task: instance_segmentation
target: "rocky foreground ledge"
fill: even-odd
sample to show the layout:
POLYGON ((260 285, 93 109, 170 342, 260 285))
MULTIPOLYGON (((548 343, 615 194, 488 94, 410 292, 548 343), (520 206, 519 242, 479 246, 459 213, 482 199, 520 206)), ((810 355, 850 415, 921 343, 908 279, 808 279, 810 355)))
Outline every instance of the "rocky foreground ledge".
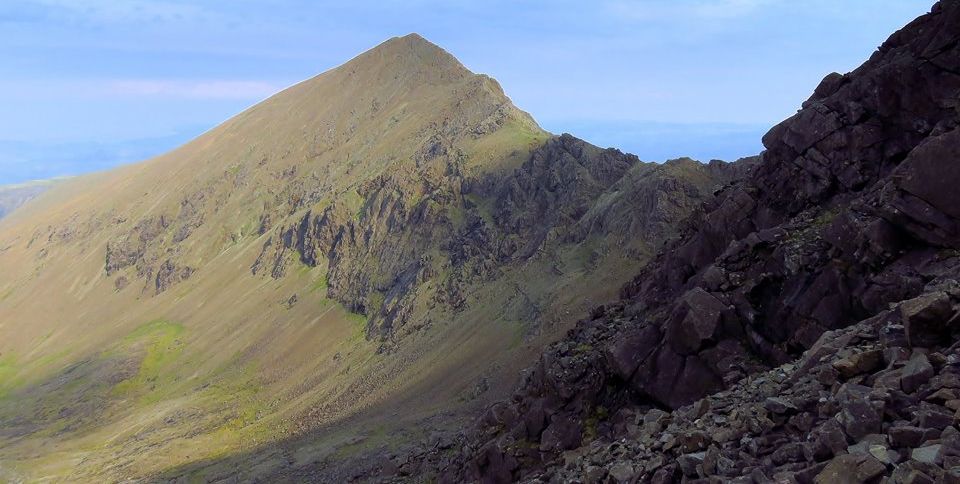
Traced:
POLYGON ((748 378, 728 389, 672 412, 654 409, 641 413, 627 408, 610 418, 615 434, 624 436, 616 441, 595 440, 591 445, 564 453, 562 461, 531 478, 529 482, 734 482, 833 483, 876 482, 911 483, 960 482, 960 353, 960 343, 954 334, 960 327, 960 285, 954 280, 919 297, 899 303, 888 310, 848 328, 828 332, 799 360, 748 378))

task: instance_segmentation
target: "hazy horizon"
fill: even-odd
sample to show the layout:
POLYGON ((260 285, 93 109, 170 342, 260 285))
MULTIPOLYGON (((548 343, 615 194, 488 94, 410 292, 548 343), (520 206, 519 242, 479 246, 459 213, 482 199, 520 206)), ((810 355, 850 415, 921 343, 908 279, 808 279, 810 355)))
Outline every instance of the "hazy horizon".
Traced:
POLYGON ((853 1, 838 5, 822 0, 791 2, 772 0, 604 1, 588 7, 572 2, 534 2, 519 6, 501 1, 479 7, 466 2, 361 2, 348 6, 327 2, 282 1, 270 8, 214 1, 201 7, 180 1, 18 0, 0 5, 0 22, 8 39, 0 48, 0 101, 8 107, 0 117, 0 184, 90 172, 162 154, 288 86, 336 66, 392 36, 417 32, 451 52, 472 70, 497 78, 513 101, 552 133, 568 132, 604 147, 614 147, 651 161, 687 156, 705 161, 714 158, 731 160, 761 151, 760 137, 769 127, 792 114, 826 73, 856 68, 892 32, 929 8, 930 1, 853 1))

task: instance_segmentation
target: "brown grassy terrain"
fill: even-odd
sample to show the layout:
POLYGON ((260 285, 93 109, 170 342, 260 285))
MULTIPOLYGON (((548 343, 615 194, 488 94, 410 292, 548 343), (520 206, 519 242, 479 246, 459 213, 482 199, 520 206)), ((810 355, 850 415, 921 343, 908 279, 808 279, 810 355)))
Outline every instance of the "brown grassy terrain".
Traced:
MULTIPOLYGON (((493 226, 508 209, 486 194, 468 195, 446 181, 455 165, 457 180, 501 179, 517 169, 551 138, 527 114, 515 108, 493 79, 469 72, 450 55, 415 35, 392 39, 344 65, 284 91, 170 153, 145 162, 65 181, 0 222, 0 480, 99 482, 146 478, 157 475, 202 477, 238 471, 232 456, 259 456, 243 461, 242 477, 274 475, 278 470, 345 460, 426 439, 431 428, 454 424, 461 410, 479 406, 510 389, 517 372, 539 348, 594 304, 611 298, 664 238, 670 221, 694 209, 697 194, 712 191, 715 173, 691 161, 660 167, 638 163, 594 198, 576 220, 562 220, 571 238, 551 228, 538 252, 462 279, 456 294, 466 301, 456 307, 436 300, 452 277, 445 273, 452 251, 449 234, 405 238, 417 214, 434 213, 456 235, 473 216, 493 226), (352 271, 336 279, 328 261, 280 251, 277 260, 283 274, 253 273, 270 243, 282 243, 285 229, 331 207, 354 216, 340 227, 354 231, 363 255, 337 262, 352 271), (397 283, 384 264, 393 254, 392 240, 410 241, 404 256, 429 257, 404 303, 406 325, 395 333, 371 330, 397 283), (395 204, 367 187, 379 179, 397 183, 395 204), (684 196, 655 197, 664 183, 686 183, 684 196), (435 146, 442 146, 445 165, 430 165, 435 146), (624 235, 645 227, 656 227, 641 237, 624 235)), ((615 156, 589 147, 592 157, 615 156)))

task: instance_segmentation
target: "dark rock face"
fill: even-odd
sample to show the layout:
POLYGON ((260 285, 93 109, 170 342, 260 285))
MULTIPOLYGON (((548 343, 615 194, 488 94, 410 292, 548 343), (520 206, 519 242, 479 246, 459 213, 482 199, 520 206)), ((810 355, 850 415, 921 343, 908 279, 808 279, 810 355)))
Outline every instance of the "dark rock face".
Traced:
MULTIPOLYGON (((115 280, 115 288, 119 291, 125 289, 134 277, 145 280, 144 291, 152 290, 156 296, 174 285, 189 278, 195 270, 177 261, 175 257, 179 252, 181 244, 199 227, 203 224, 203 208, 207 201, 207 190, 200 190, 183 199, 175 215, 163 214, 148 216, 136 221, 127 233, 107 243, 106 247, 104 269, 107 276, 119 274, 115 280)), ((115 220, 114 223, 125 223, 125 220, 115 220)))
POLYGON ((156 294, 160 294, 177 283, 189 278, 193 273, 192 267, 178 267, 172 260, 168 259, 158 268, 155 283, 155 288, 156 294))
MULTIPOLYGON (((960 354, 956 353, 956 337, 933 333, 930 347, 899 346, 903 341, 884 343, 882 336, 890 327, 903 324, 899 310, 907 302, 847 328, 828 332, 797 361, 756 375, 718 393, 659 418, 669 423, 660 428, 641 425, 643 413, 632 407, 623 407, 614 419, 626 422, 611 430, 611 440, 599 439, 578 451, 579 455, 566 463, 552 462, 527 478, 562 483, 587 474, 595 463, 627 461, 640 470, 635 476, 638 482, 647 482, 672 462, 676 465, 666 471, 670 480, 707 479, 726 481, 746 475, 764 482, 871 482, 883 475, 911 474, 916 470, 932 482, 944 482, 960 460, 951 460, 960 436, 956 426, 957 390, 952 387, 960 374, 960 354), (833 371, 880 352, 881 363, 855 375, 839 376, 833 371), (916 381, 917 367, 924 374, 923 383, 916 381), (691 442, 691 436, 704 435, 691 442)), ((952 314, 960 312, 960 286, 950 283, 952 314)), ((595 483, 610 475, 601 473, 595 483)))
POLYGON ((698 478, 747 476, 755 482, 867 482, 892 473, 896 482, 925 482, 919 478, 943 479, 955 472, 938 447, 911 448, 956 433, 950 390, 929 401, 952 377, 958 307, 956 279, 960 278, 959 203, 953 187, 960 173, 960 1, 944 1, 888 39, 864 65, 849 74, 827 76, 800 112, 767 133, 761 162, 744 181, 728 187, 689 220, 681 238, 667 247, 623 292, 623 299, 582 322, 563 340, 548 348, 511 400, 482 418, 454 458, 428 457, 416 473, 433 467, 448 481, 568 480, 593 475, 595 483, 607 478, 603 470, 623 459, 631 465, 630 481, 667 482, 698 478), (672 410, 673 427, 639 425, 654 409, 672 410), (571 452, 562 442, 576 442, 576 437, 545 432, 555 421, 579 435, 585 446, 571 452))
POLYGON ((145 264, 149 246, 169 228, 169 221, 163 216, 146 218, 138 222, 122 240, 108 242, 106 252, 105 270, 108 276, 129 266, 136 266, 138 275, 146 274, 150 269, 145 264))
POLYGON ((691 160, 677 160, 664 165, 641 163, 636 157, 611 149, 602 150, 569 135, 561 135, 535 150, 527 161, 511 172, 472 176, 464 175, 465 156, 440 137, 425 144, 414 160, 413 174, 402 171, 377 177, 358 188, 360 209, 352 209, 340 200, 316 212, 308 211, 295 224, 275 229, 250 271, 283 278, 292 259, 311 267, 327 266, 327 296, 368 317, 368 336, 390 341, 398 338, 417 301, 428 299, 459 311, 466 304, 463 289, 468 284, 495 279, 504 268, 531 259, 551 244, 576 244, 593 235, 603 235, 639 260, 675 233, 675 226, 730 180, 743 175, 753 162, 700 164, 691 160), (432 292, 420 290, 426 281, 434 281, 432 292))

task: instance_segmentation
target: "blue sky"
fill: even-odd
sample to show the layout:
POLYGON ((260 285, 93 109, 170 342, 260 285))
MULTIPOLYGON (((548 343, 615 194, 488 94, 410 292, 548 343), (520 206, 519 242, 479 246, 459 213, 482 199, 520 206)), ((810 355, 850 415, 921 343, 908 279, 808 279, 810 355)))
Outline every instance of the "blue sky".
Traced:
POLYGON ((793 113, 827 72, 853 70, 891 33, 928 9, 934 0, 721 0, 465 1, 385 0, 381 1, 231 0, 2 0, 0 10, 0 184, 97 170, 159 154, 180 144, 285 87, 340 64, 391 36, 417 32, 452 52, 472 70, 495 76, 518 106, 530 112, 548 131, 572 133, 600 145, 617 147, 653 161, 682 156, 731 159, 760 151, 759 137, 772 125, 793 113))

